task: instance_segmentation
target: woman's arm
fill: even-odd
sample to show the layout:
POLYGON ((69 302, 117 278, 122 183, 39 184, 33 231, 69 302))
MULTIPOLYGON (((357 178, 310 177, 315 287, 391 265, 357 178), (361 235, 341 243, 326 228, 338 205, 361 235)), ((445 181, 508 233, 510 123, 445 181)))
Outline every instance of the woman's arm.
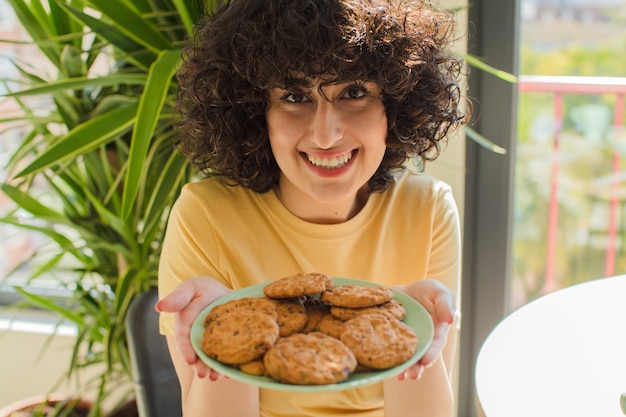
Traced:
POLYGON ((385 416, 404 417, 426 416, 431 417, 452 417, 454 410, 454 400, 453 391, 444 362, 440 357, 427 367, 419 379, 405 378, 401 380, 397 378, 389 378, 383 382, 385 416))
POLYGON ((456 303, 454 295, 446 286, 437 280, 431 279, 424 279, 408 285, 394 287, 395 289, 408 295, 420 303, 430 313, 434 326, 434 335, 433 340, 427 351, 420 360, 419 364, 426 367, 433 363, 443 353, 444 362, 447 369, 452 370, 456 347, 456 337, 455 339, 456 332, 450 332, 450 325, 453 323, 456 309, 456 303))
POLYGON ((452 385, 452 372, 455 358, 457 330, 449 325, 453 322, 456 307, 454 294, 438 280, 426 279, 404 286, 395 287, 420 302, 428 311, 432 318, 435 330, 433 341, 422 359, 405 373, 396 378, 389 378, 384 383, 384 393, 385 415, 402 417, 407 416, 452 417, 454 410, 454 397, 452 385))
POLYGON ((173 336, 167 336, 168 345, 181 387, 183 417, 211 417, 238 416, 260 417, 259 392, 258 387, 229 379, 213 371, 201 378, 191 365, 187 364, 179 352, 173 336))
POLYGON ((175 334, 166 336, 171 357, 180 383, 183 412, 184 417, 260 416, 258 387, 231 380, 212 370, 197 357, 190 341, 190 331, 193 321, 206 306, 231 291, 221 283, 209 277, 198 277, 183 282, 164 298, 157 303, 156 308, 159 312, 175 313, 175 334))

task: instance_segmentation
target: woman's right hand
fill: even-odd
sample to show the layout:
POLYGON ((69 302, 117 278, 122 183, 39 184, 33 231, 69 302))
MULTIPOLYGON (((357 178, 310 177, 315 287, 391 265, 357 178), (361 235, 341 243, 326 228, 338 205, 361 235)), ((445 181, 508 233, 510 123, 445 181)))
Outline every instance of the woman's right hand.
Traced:
POLYGON ((185 362, 194 367, 199 378, 210 375, 212 379, 216 376, 215 372, 200 360, 196 354, 191 344, 190 335, 193 322, 204 309, 214 301, 233 291, 211 277, 198 277, 184 281, 180 284, 168 295, 159 301, 155 307, 158 312, 175 313, 175 331, 174 338, 179 353, 185 362))

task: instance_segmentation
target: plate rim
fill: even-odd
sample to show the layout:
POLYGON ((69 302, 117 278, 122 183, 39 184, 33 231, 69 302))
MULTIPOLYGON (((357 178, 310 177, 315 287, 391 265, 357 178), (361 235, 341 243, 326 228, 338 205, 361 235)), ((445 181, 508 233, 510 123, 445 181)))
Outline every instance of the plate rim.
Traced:
MULTIPOLYGON (((208 357, 201 349, 204 318, 215 307, 234 299, 255 296, 248 293, 262 292, 263 287, 274 281, 261 282, 232 292, 216 300, 203 309, 192 324, 190 335, 192 346, 196 354, 201 361, 218 372, 234 380, 258 386, 260 388, 282 391, 303 392, 319 392, 348 390, 373 384, 403 372, 419 360, 431 345, 434 335, 434 325, 431 317, 426 308, 413 298, 401 292, 394 289, 394 299, 401 302, 410 309, 412 314, 420 313, 420 326, 427 327, 421 331, 422 335, 418 335, 418 346, 413 356, 403 363, 389 369, 353 374, 347 379, 338 383, 318 385, 301 385, 281 383, 266 376, 256 376, 248 374, 208 357), (427 340, 422 343, 424 336, 427 340)), ((339 285, 357 284, 371 286, 385 286, 374 282, 356 279, 339 277, 333 277, 334 282, 339 285)), ((417 333, 416 325, 409 326, 417 333)))

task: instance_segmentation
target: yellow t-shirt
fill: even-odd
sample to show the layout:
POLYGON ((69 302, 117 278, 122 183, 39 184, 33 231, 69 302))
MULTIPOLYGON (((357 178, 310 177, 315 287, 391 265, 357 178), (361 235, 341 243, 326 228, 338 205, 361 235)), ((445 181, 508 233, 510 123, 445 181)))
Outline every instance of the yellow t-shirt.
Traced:
MULTIPOLYGON (((272 191, 260 194, 238 186, 228 186, 213 178, 186 185, 172 210, 163 247, 159 269, 159 291, 161 297, 168 295, 183 280, 198 276, 211 276, 234 290, 302 272, 323 272, 333 276, 360 279, 390 286, 404 284, 427 278, 438 279, 456 294, 458 303, 460 294, 460 235, 458 213, 450 188, 444 183, 426 174, 405 170, 390 188, 381 193, 373 193, 362 210, 353 218, 341 224, 313 224, 298 218, 287 210, 272 191)), ((319 394, 295 393, 260 389, 261 413, 262 417, 323 416, 346 415, 364 417, 383 416, 383 400, 382 383, 357 389, 319 394)), ((160 329, 163 334, 173 334, 174 324, 172 314, 161 313, 160 329)))

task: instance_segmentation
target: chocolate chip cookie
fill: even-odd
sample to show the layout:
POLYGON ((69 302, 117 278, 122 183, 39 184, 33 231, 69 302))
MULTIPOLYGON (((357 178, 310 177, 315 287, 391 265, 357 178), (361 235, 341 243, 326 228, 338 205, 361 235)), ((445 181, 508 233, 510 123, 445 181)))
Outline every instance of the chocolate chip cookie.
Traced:
POLYGON ((301 273, 279 279, 270 283, 264 287, 263 291, 266 296, 272 298, 290 298, 318 294, 330 289, 333 287, 333 279, 329 275, 320 273, 301 273))
POLYGON ((351 350, 339 340, 319 332, 313 332, 308 334, 297 333, 285 338, 280 338, 276 343, 264 356, 264 362, 267 373, 276 380, 285 383, 300 385, 316 385, 337 383, 347 379, 357 366, 357 361, 351 350))
POLYGON ((235 310, 222 315, 212 320, 204 330, 202 344, 202 349, 207 356, 226 364, 242 364, 253 361, 265 354, 276 341, 279 335, 279 328, 276 320, 269 315, 258 311, 240 310, 235 310))
POLYGON ((371 286, 356 284, 351 284, 347 285, 335 286, 321 294, 320 300, 328 303, 333 306, 353 308, 359 308, 375 306, 389 301, 393 299, 394 293, 391 288, 383 286, 371 286))
POLYGON ((382 314, 370 314, 356 317, 344 323, 343 330, 340 340, 352 350, 359 363, 365 366, 376 369, 387 369, 403 363, 412 357, 418 347, 418 338, 412 329, 401 321, 382 314))
POLYGON ((402 303, 394 299, 387 302, 370 307, 354 308, 340 307, 334 306, 330 308, 330 311, 333 316, 341 320, 346 321, 364 314, 387 314, 399 320, 403 320, 406 314, 406 311, 402 303))

